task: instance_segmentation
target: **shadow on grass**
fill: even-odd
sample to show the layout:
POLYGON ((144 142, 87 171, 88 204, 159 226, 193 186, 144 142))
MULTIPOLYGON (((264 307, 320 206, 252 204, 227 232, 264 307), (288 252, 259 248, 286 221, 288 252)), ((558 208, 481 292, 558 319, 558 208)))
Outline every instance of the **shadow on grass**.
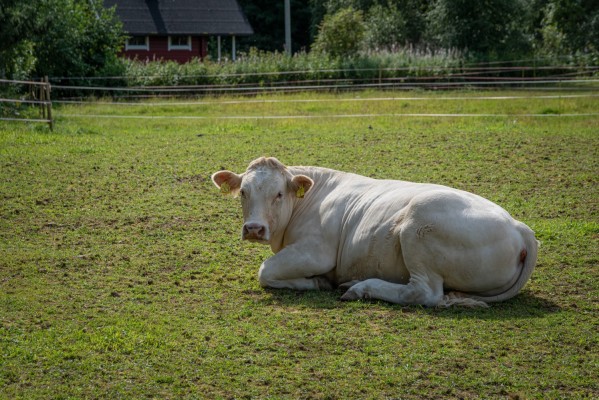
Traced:
POLYGON ((421 306, 401 306, 376 300, 362 300, 355 302, 344 302, 340 300, 343 291, 298 291, 279 289, 263 289, 271 295, 263 300, 266 306, 274 304, 286 307, 301 307, 317 309, 342 309, 353 306, 357 310, 375 307, 384 308, 390 310, 396 310, 402 313, 419 312, 441 317, 453 318, 458 317, 463 317, 483 319, 519 319, 538 318, 563 311, 562 307, 552 301, 535 295, 526 291, 507 301, 499 303, 491 303, 489 308, 473 308, 461 307, 439 308, 429 308, 421 306))

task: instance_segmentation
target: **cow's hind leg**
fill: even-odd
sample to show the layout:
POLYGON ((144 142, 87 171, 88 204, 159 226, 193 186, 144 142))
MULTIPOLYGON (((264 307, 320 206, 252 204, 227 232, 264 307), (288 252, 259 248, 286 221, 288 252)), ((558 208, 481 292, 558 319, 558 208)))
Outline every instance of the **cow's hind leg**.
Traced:
POLYGON ((441 277, 424 277, 412 276, 408 284, 397 284, 378 279, 369 279, 358 283, 350 287, 347 291, 341 298, 343 300, 372 299, 377 299, 397 304, 406 305, 416 305, 435 306, 439 304, 443 297, 443 287, 441 277))

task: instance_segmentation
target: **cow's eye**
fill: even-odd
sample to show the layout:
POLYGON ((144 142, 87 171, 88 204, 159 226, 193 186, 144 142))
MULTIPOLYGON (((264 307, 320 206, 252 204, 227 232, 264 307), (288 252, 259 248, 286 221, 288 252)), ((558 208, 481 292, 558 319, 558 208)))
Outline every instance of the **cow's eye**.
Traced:
POLYGON ((283 197, 283 193, 281 192, 279 192, 276 197, 277 200, 279 200, 283 197))
POLYGON ((247 197, 246 196, 246 192, 242 189, 241 191, 240 189, 240 196, 243 198, 247 197))

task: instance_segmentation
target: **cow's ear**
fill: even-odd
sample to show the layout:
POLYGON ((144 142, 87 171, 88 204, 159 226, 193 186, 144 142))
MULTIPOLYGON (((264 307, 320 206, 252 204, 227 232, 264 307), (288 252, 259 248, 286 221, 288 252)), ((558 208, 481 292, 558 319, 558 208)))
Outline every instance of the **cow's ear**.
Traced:
POLYGON ((310 190, 314 183, 312 179, 304 175, 295 175, 291 180, 290 185, 291 191, 294 192, 297 198, 303 198, 305 194, 310 190))
POLYGON ((220 189, 221 193, 226 194, 230 194, 234 196, 238 194, 241 184, 242 176, 230 171, 224 170, 214 173, 212 176, 212 180, 215 185, 220 189))

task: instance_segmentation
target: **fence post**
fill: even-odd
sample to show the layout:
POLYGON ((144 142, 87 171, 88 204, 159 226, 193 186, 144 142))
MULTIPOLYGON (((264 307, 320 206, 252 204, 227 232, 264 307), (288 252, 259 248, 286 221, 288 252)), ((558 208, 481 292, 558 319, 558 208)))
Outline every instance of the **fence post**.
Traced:
POLYGON ((46 119, 46 107, 44 103, 45 99, 45 88, 43 84, 44 83, 44 79, 42 77, 41 81, 42 85, 39 85, 39 91, 40 111, 40 115, 41 119, 46 119))
POLYGON ((51 90, 51 85, 50 85, 48 76, 45 76, 45 84, 44 88, 46 92, 47 108, 47 115, 48 117, 50 130, 53 131, 53 126, 52 109, 51 94, 50 96, 51 90))

